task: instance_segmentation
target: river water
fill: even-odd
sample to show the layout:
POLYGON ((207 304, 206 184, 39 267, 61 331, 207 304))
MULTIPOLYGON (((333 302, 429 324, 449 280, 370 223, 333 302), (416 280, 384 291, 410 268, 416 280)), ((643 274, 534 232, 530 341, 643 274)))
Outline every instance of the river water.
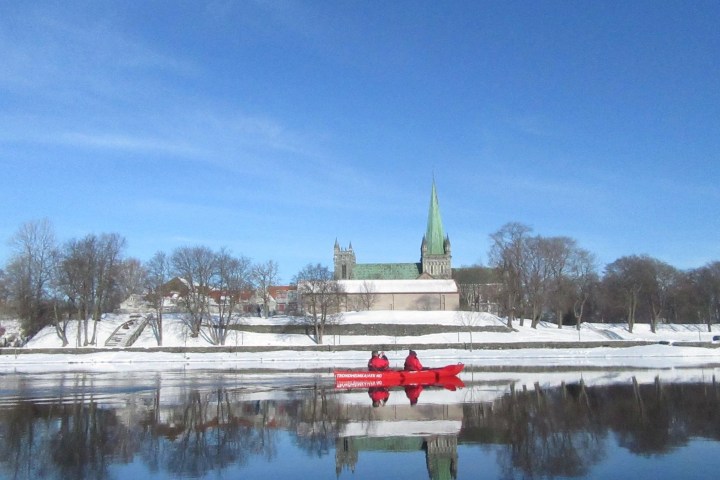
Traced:
POLYGON ((451 479, 499 478, 688 479, 717 478, 720 466, 720 387, 715 380, 720 369, 710 367, 656 370, 523 370, 510 368, 467 371, 460 376, 465 386, 425 386, 419 391, 398 387, 383 391, 337 389, 329 374, 288 374, 226 371, 104 372, 66 372, 0 375, 0 479, 101 479, 240 478, 365 479, 376 478, 451 479))

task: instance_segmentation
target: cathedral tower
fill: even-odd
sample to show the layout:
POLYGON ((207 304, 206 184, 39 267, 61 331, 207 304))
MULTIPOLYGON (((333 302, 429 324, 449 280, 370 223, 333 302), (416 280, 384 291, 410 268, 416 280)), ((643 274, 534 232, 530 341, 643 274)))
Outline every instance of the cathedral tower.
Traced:
POLYGON ((334 277, 336 280, 347 279, 352 279, 353 269, 356 263, 355 256, 351 242, 348 249, 342 249, 336 239, 334 247, 334 277))
POLYGON ((441 218, 435 183, 433 178, 430 203, 426 233, 422 240, 421 247, 421 255, 422 275, 440 279, 450 279, 452 274, 451 263, 451 249, 449 237, 445 235, 441 218))

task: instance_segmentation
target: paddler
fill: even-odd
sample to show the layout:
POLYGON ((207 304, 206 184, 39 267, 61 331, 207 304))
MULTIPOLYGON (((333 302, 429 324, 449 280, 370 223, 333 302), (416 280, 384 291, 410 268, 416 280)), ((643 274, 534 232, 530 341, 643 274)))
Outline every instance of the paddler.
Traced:
POLYGON ((368 370, 373 371, 381 371, 389 369, 389 361, 384 352, 378 352, 377 350, 373 350, 371 354, 371 358, 368 362, 368 370))
POLYGON ((417 356, 417 353, 413 350, 409 350, 409 354, 406 358, 404 364, 404 370, 409 371, 419 371, 424 369, 422 365, 417 356))

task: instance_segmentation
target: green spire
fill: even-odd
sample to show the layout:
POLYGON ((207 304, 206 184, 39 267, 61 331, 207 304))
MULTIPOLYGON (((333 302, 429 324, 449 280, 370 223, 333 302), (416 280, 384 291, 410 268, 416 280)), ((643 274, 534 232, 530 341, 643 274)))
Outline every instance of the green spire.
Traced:
POLYGON ((425 238, 427 247, 427 253, 433 255, 440 255, 445 254, 444 243, 445 236, 444 234, 437 195, 435 183, 433 178, 430 204, 428 216, 427 229, 425 238))

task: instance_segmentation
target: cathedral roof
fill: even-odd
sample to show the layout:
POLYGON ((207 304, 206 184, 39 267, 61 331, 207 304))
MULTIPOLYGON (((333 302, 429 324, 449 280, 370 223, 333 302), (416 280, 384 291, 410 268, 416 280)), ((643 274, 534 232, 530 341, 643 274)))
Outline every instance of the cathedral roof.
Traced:
POLYGON ((382 264, 355 264, 352 271, 352 278, 356 280, 381 279, 392 280, 415 279, 421 274, 422 266, 418 263, 384 263, 382 264))
POLYGON ((427 229, 426 234, 424 239, 427 247, 427 253, 433 255, 441 255, 446 253, 444 245, 445 236, 442 223, 434 178, 433 180, 430 204, 428 216, 427 229))

